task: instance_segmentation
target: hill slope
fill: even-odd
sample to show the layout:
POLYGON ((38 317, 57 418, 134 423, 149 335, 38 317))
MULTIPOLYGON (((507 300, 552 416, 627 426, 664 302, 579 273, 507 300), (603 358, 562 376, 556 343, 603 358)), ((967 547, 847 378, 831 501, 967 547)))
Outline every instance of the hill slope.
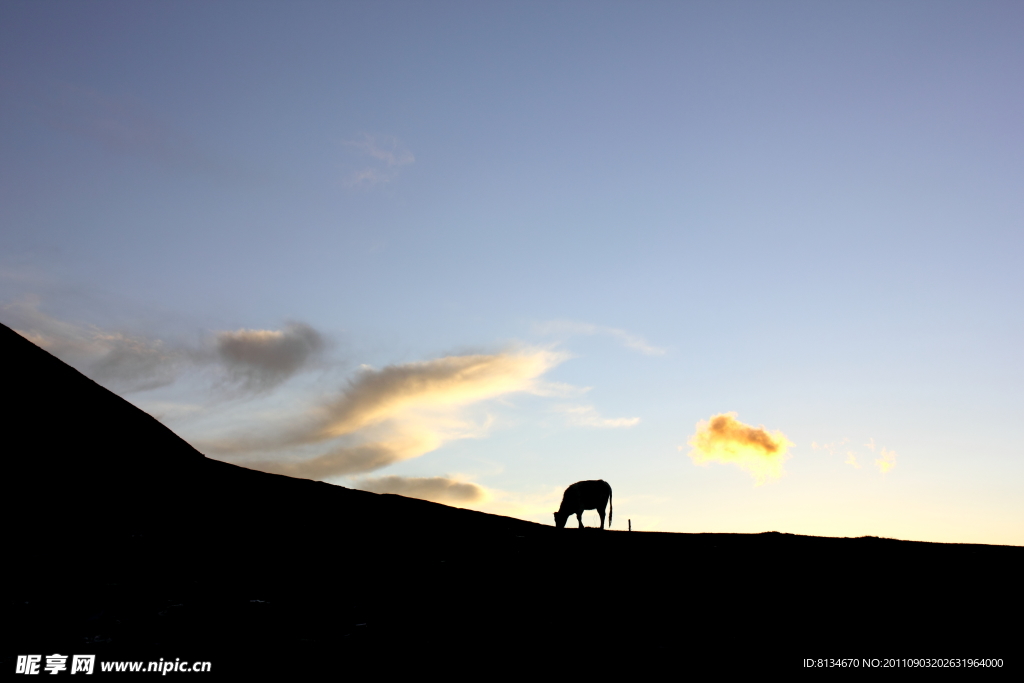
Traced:
POLYGON ((100 660, 175 657, 211 660, 218 670, 352 666, 380 661, 390 653, 479 658, 525 664, 578 648, 673 659, 718 654, 736 665, 798 667, 804 657, 1009 657, 1016 645, 1002 618, 1020 613, 1024 548, 920 543, 882 539, 830 539, 777 534, 672 534, 565 530, 421 501, 262 473, 205 458, 162 424, 1 325, 0 344, 5 362, 4 451, 9 473, 3 478, 6 537, 12 541, 5 601, 8 625, 3 667, 18 654, 95 653, 100 660))

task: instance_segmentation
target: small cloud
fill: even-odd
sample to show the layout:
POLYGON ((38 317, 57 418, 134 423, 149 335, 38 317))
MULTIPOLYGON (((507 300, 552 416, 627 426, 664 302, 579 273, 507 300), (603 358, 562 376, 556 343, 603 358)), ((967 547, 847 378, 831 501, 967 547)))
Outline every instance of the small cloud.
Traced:
POLYGON ((215 339, 218 356, 232 379, 248 390, 266 390, 281 383, 297 372, 325 347, 323 336, 310 326, 302 323, 291 323, 282 330, 253 330, 243 329, 232 332, 220 332, 215 339))
POLYGON ((880 457, 873 462, 883 474, 895 467, 896 461, 896 453, 883 447, 878 447, 875 443, 873 437, 864 446, 873 452, 878 452, 880 457))
MULTIPOLYGON (((579 387, 565 383, 555 382, 544 382, 538 384, 533 392, 536 395, 551 398, 557 398, 568 399, 578 397, 590 391, 593 387, 579 387)), ((569 356, 562 356, 566 358, 569 356)))
POLYGON ((707 422, 702 421, 697 424, 696 432, 687 443, 694 448, 688 453, 695 464, 705 465, 709 462, 733 464, 753 475, 757 486, 781 476, 783 463, 788 457, 787 450, 792 444, 781 431, 768 432, 763 426, 756 428, 739 422, 736 418, 736 413, 727 413, 714 416, 707 422))
POLYGON ((401 147, 396 138, 385 136, 379 140, 375 137, 363 133, 363 140, 346 141, 345 144, 359 149, 368 155, 382 162, 389 167, 398 167, 413 163, 415 159, 410 151, 401 147))
POLYGON ((888 472, 896 466, 896 452, 882 448, 880 448, 880 457, 873 462, 883 474, 888 472))
POLYGON ((640 417, 626 418, 601 418, 593 406, 570 405, 556 407, 556 411, 567 415, 571 424, 581 426, 608 428, 626 428, 634 426, 640 422, 640 417))
POLYGON ((346 187, 368 189, 378 185, 390 182, 397 177, 401 168, 414 163, 416 159, 409 150, 400 145, 396 138, 387 136, 379 137, 363 134, 362 139, 343 141, 343 144, 357 150, 370 159, 370 164, 350 173, 344 180, 346 187))
POLYGON ((620 329, 572 321, 553 321, 538 324, 533 327, 538 334, 567 336, 578 335, 601 335, 608 336, 620 342, 623 346, 647 355, 664 355, 668 350, 650 344, 643 338, 620 329))
POLYGON ((487 497, 487 491, 482 487, 474 483, 459 481, 445 477, 414 477, 387 476, 383 477, 363 479, 356 482, 355 488, 376 493, 389 493, 441 503, 457 505, 483 502, 487 497))
POLYGON ((860 469, 861 466, 858 461, 854 452, 847 451, 847 457, 844 463, 852 466, 855 468, 860 469))
POLYGON ((845 438, 841 440, 823 444, 819 444, 816 442, 812 442, 811 446, 812 450, 822 450, 832 456, 836 455, 836 449, 847 443, 850 438, 845 438))

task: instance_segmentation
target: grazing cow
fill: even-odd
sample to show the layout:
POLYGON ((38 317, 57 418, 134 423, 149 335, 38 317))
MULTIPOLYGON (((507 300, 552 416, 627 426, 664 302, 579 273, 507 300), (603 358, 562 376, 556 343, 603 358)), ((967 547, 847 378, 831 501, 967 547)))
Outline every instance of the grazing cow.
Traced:
POLYGON ((594 509, 599 513, 601 524, 601 529, 604 529, 605 517, 605 506, 608 505, 608 526, 611 527, 612 519, 612 488, 602 480, 578 481, 565 490, 559 510, 554 513, 555 524, 557 528, 564 528, 570 515, 575 514, 578 520, 579 528, 583 529, 582 516, 583 511, 587 509, 594 509))

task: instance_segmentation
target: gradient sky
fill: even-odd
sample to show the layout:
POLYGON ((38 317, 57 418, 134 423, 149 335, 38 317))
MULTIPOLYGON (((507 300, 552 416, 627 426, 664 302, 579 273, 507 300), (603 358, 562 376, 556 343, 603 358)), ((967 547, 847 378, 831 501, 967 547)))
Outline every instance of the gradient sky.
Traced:
POLYGON ((783 532, 1024 545, 1024 449, 1021 439, 1024 321, 1024 6, 1019 2, 88 2, 7 2, 0 13, 0 319, 152 414, 212 457, 373 490, 404 492, 547 523, 567 484, 602 477, 614 487, 615 528, 693 532, 783 532), (730 412, 737 430, 785 440, 768 470, 690 451, 700 423, 730 412))

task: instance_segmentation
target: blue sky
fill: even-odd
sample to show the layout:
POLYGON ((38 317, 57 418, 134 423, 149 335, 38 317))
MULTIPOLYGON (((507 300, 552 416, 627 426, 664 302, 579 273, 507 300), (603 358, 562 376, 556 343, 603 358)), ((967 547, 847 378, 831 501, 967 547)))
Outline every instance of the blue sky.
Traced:
POLYGON ((365 3, 3 3, 0 18, 0 319, 161 419, 213 458, 378 490, 393 490, 546 522, 568 483, 605 478, 634 528, 676 531, 765 531, 1024 544, 1024 452, 1015 432, 1022 406, 1022 227, 1024 223, 1024 10, 1014 2, 365 3), (782 452, 753 452, 779 461, 781 475, 761 483, 733 460, 690 457, 698 424, 727 413, 792 443, 782 452))

